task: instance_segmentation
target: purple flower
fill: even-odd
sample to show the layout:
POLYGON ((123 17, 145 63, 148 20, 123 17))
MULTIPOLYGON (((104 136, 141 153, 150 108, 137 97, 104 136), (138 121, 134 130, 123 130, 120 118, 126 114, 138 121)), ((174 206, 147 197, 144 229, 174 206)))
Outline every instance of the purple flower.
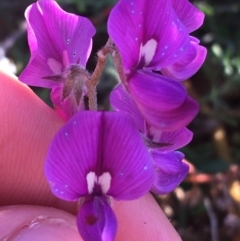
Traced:
POLYGON ((108 23, 108 28, 109 34, 115 44, 121 56, 126 78, 123 82, 124 86, 132 98, 140 112, 148 124, 162 131, 175 131, 184 128, 196 115, 198 111, 198 103, 188 96, 184 87, 175 80, 184 80, 189 77, 198 70, 204 60, 206 55, 205 47, 199 46, 199 42, 196 38, 189 36, 189 33, 199 27, 203 21, 204 15, 186 0, 175 1, 167 0, 154 0, 150 2, 146 0, 132 0, 130 1, 120 0, 111 12, 108 23), (161 74, 152 72, 155 71, 161 71, 161 74))
POLYGON ((204 14, 200 11, 193 5, 187 0, 171 0, 172 4, 173 7, 179 19, 183 24, 189 33, 190 33, 198 29, 203 23, 204 18, 204 14))
POLYGON ((184 146, 190 142, 192 138, 192 132, 185 128, 174 131, 169 132, 163 131, 152 126, 144 119, 139 110, 133 99, 124 89, 122 85, 119 85, 111 94, 110 101, 115 110, 119 111, 127 115, 132 118, 140 132, 145 143, 152 157, 152 161, 154 166, 155 172, 155 178, 154 183, 151 190, 158 194, 165 194, 171 191, 183 181, 187 174, 189 169, 188 165, 182 162, 184 155, 180 152, 174 151, 184 146))
POLYGON ((183 80, 193 75, 201 67, 206 55, 206 49, 199 45, 199 41, 194 38, 189 36, 189 33, 198 28, 202 24, 204 17, 203 13, 198 10, 186 0, 153 0, 150 2, 147 0, 120 0, 111 12, 108 22, 108 31, 111 38, 116 45, 120 53, 126 73, 130 73, 142 68, 160 71, 165 75, 172 77, 178 80, 183 80))
POLYGON ((124 89, 122 85, 120 85, 112 91, 110 98, 110 102, 114 109, 129 116, 134 122, 140 132, 145 143, 150 150, 159 150, 162 152, 170 152, 175 150, 181 148, 186 145, 191 141, 192 137, 192 132, 185 128, 179 129, 175 131, 165 131, 156 128, 150 124, 148 122, 141 114, 138 108, 133 99, 124 89))
POLYGON ((167 194, 168 193, 174 190, 184 179, 188 173, 189 169, 189 166, 182 161, 184 157, 184 154, 178 151, 172 152, 163 153, 159 151, 151 151, 151 155, 152 155, 155 172, 155 178, 151 191, 159 195, 167 194))
POLYGON ((84 240, 104 240, 108 241, 113 240, 116 234, 117 226, 116 218, 110 206, 110 197, 119 200, 129 200, 138 198, 148 192, 153 184, 154 178, 154 170, 150 156, 135 125, 130 118, 123 114, 116 112, 105 112, 83 111, 73 116, 62 129, 55 136, 51 144, 47 155, 45 167, 45 173, 53 193, 60 198, 65 200, 74 201, 84 197, 84 202, 79 211, 77 219, 78 229, 84 240))
POLYGON ((132 100, 137 106, 141 114, 148 123, 158 129, 162 131, 172 131, 180 129, 186 126, 194 118, 198 111, 198 103, 188 96, 186 90, 183 85, 174 80, 167 77, 150 72, 142 71, 138 71, 132 74, 128 85, 128 91, 131 96, 132 100))
POLYGON ((205 47, 199 45, 199 41, 197 38, 191 37, 190 38, 190 45, 188 51, 181 59, 169 66, 160 69, 162 74, 180 81, 185 80, 189 78, 198 71, 201 66, 203 63, 206 57, 207 51, 205 47))
POLYGON ((92 37, 95 33, 95 29, 89 20, 85 18, 70 14, 62 10, 54 0, 42 0, 29 6, 25 13, 27 21, 28 33, 28 40, 31 53, 31 58, 28 65, 18 79, 29 85, 49 88, 52 89, 51 98, 55 108, 63 118, 68 119, 79 110, 84 109, 83 98, 87 91, 85 83, 89 76, 85 69, 86 63, 91 51, 92 43, 92 37))

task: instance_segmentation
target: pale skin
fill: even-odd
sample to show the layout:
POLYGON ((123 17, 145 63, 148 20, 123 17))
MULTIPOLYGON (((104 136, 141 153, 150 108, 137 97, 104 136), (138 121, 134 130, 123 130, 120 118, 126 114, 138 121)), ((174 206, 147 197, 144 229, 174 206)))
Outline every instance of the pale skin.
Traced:
MULTIPOLYGON (((63 201, 57 198, 52 194, 45 178, 43 168, 48 146, 54 135, 64 123, 56 113, 44 103, 25 85, 18 81, 16 77, 0 71, 0 124, 1 128, 0 135, 0 206, 0 241, 10 235, 9 241, 26 241, 33 240, 38 241, 42 240, 47 241, 61 241, 65 240, 80 241, 82 240, 79 235, 75 223, 76 219, 74 215, 77 211, 77 204, 63 201)), ((113 208, 115 212, 119 223, 116 241, 180 241, 181 239, 167 218, 149 193, 140 199, 126 202, 120 201, 116 201, 112 203, 113 208)))

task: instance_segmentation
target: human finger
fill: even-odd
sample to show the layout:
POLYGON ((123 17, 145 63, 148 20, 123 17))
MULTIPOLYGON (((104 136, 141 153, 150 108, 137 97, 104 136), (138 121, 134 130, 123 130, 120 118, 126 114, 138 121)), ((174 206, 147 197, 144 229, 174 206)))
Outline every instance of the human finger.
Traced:
POLYGON ((0 72, 0 79, 1 83, 0 92, 0 107, 1 111, 0 122, 1 129, 0 136, 1 160, 0 161, 1 165, 0 186, 1 194, 0 205, 30 204, 52 206, 70 211, 76 210, 76 205, 72 206, 68 203, 57 198, 51 193, 49 186, 44 176, 44 162, 49 143, 57 131, 64 123, 57 115, 54 111, 35 95, 32 90, 18 80, 15 76, 0 72))
POLYGON ((53 208, 47 207, 24 205, 18 205, 16 206, 6 206, 0 208, 0 240, 17 241, 27 241, 31 240, 38 241, 65 241, 69 240, 74 241, 83 241, 79 235, 75 222, 75 218, 73 215, 61 210, 53 208))

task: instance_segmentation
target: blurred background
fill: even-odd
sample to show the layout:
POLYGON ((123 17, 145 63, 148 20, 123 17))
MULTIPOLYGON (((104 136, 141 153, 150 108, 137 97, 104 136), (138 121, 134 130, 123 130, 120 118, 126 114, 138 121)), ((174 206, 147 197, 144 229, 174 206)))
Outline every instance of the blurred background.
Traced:
MULTIPOLYGON (((201 44, 208 48, 208 56, 201 70, 189 80, 185 81, 185 85, 189 92, 199 103, 201 107, 198 115, 189 127, 194 133, 194 139, 188 146, 182 149, 190 166, 190 173, 184 182, 173 193, 163 196, 155 196, 157 201, 180 234, 184 241, 240 241, 240 173, 239 169, 240 159, 240 0, 203 0, 201 1, 191 1, 206 14, 205 21, 202 27, 192 34, 201 40, 201 44)), ((29 0, 0 0, 0 68, 19 75, 28 62, 30 55, 26 35, 26 27, 24 17, 24 12, 27 6, 35 1, 29 0)), ((96 63, 96 53, 106 42, 108 38, 106 27, 108 16, 117 0, 57 0, 64 10, 90 18, 97 29, 97 33, 94 38, 94 44, 92 54, 87 65, 88 71, 93 71, 96 63)), ((109 108, 108 96, 110 91, 118 83, 116 74, 110 59, 98 87, 99 109, 109 108)), ((45 102, 51 106, 48 89, 32 88, 45 102)))

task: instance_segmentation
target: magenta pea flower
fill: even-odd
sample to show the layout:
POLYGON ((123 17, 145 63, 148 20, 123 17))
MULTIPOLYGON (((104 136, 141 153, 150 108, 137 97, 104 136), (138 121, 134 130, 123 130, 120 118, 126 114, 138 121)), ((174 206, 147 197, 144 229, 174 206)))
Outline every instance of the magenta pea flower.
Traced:
POLYGON ((204 13, 197 9, 194 5, 189 2, 189 0, 171 0, 172 5, 179 19, 187 30, 190 33, 196 30, 203 24, 204 18, 204 13))
POLYGON ((51 94, 51 98, 55 108, 64 119, 68 119, 76 112, 84 109, 84 104, 83 99, 87 92, 86 82, 89 77, 88 73, 85 69, 86 63, 91 51, 92 45, 92 38, 95 33, 95 29, 91 22, 86 18, 77 16, 63 11, 54 0, 42 0, 29 6, 25 12, 25 16, 27 21, 28 41, 31 53, 31 58, 26 68, 18 78, 23 82, 29 85, 43 87, 52 89, 51 94))
POLYGON ((110 36, 120 53, 126 73, 130 73, 139 69, 148 69, 163 72, 161 73, 178 80, 185 80, 194 74, 201 66, 206 56, 206 49, 199 45, 199 41, 195 38, 189 36, 189 33, 201 26, 204 18, 204 14, 198 10, 186 0, 167 0, 163 1, 155 0, 150 1, 146 0, 120 0, 113 9, 109 17, 108 24, 108 31, 110 36))
POLYGON ((155 171, 155 178, 151 191, 159 195, 163 195, 168 193, 172 191, 184 180, 187 175, 189 170, 189 166, 185 163, 183 162, 184 154, 178 151, 164 153, 164 152, 153 150, 155 151, 151 151, 152 158, 155 171))
POLYGON ((186 0, 179 0, 183 4, 181 9, 179 3, 169 0, 162 1, 154 0, 150 2, 145 0, 134 0, 130 1, 120 0, 110 14, 108 24, 108 31, 111 38, 120 54, 124 70, 126 75, 126 80, 122 79, 124 86, 133 99, 144 119, 152 126, 163 131, 174 131, 182 128, 188 124, 196 115, 198 111, 198 103, 188 96, 184 87, 175 81, 185 79, 191 76, 201 65, 205 57, 205 48, 198 45, 198 40, 190 36, 189 33, 201 25, 203 20, 204 15, 186 0), (152 70, 161 71, 161 74, 152 72, 152 70), (185 14, 187 10, 192 14, 185 14))
POLYGON ((132 119, 140 132, 145 143, 151 155, 154 167, 155 173, 155 177, 153 185, 151 189, 154 193, 159 194, 165 194, 170 192, 180 184, 186 176, 189 169, 188 165, 183 162, 184 155, 180 152, 174 151, 186 145, 191 141, 192 137, 192 132, 185 127, 181 129, 174 131, 169 132, 163 131, 152 126, 144 119, 139 110, 132 97, 124 89, 122 85, 120 85, 116 88, 115 88, 111 94, 110 99, 111 104, 114 108, 114 109, 127 115, 132 119))
POLYGON ((172 131, 180 129, 184 127, 191 122, 196 115, 198 111, 198 105, 196 101, 189 97, 184 86, 180 83, 165 76, 160 75, 152 72, 141 71, 137 71, 131 75, 130 80, 128 84, 128 91, 143 117, 150 125, 162 131, 172 131))
MULTIPOLYGON (((205 47, 199 45, 200 41, 197 38, 190 36, 190 44, 189 48, 187 52, 180 60, 169 66, 161 69, 161 73, 167 76, 174 78, 178 80, 185 80, 192 76, 195 72, 196 73, 203 63, 206 57, 207 51, 205 47)), ((172 0, 172 4, 175 11, 179 19, 187 30, 189 34, 190 33, 196 30, 203 24, 204 16, 203 12, 200 11, 193 5, 187 0, 172 0)))
POLYGON ((83 111, 74 115, 56 135, 50 145, 45 164, 45 173, 53 193, 59 198, 70 201, 75 201, 82 198, 82 205, 78 213, 77 220, 77 226, 82 237, 85 241, 98 240, 110 241, 114 239, 117 229, 117 221, 114 213, 111 207, 111 198, 118 200, 128 200, 137 199, 149 191, 153 184, 154 178, 154 171, 151 158, 133 121, 126 115, 116 112, 105 112, 83 111))
POLYGON ((191 141, 192 137, 192 132, 185 127, 182 128, 175 131, 165 131, 156 128, 148 123, 148 121, 143 117, 133 99, 123 87, 124 86, 120 85, 112 91, 110 98, 110 102, 112 106, 115 110, 125 114, 129 116, 134 122, 140 132, 145 143, 150 150, 159 150, 162 152, 170 152, 181 148, 186 145, 191 141))

